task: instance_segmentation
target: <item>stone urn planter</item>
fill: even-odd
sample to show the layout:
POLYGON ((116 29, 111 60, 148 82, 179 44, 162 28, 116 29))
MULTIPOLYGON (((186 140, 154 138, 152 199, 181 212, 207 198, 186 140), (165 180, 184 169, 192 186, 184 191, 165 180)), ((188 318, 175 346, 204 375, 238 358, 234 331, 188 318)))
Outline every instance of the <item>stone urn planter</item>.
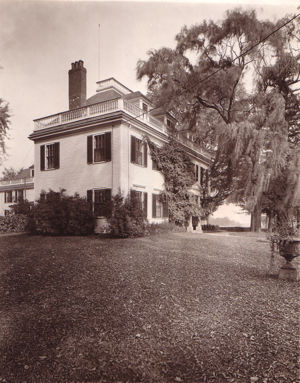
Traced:
POLYGON ((296 267, 292 264, 293 259, 294 259, 300 255, 300 237, 295 237, 287 240, 283 240, 278 243, 279 253, 287 262, 280 268, 279 275, 279 279, 284 279, 296 281, 299 280, 299 272, 296 267))

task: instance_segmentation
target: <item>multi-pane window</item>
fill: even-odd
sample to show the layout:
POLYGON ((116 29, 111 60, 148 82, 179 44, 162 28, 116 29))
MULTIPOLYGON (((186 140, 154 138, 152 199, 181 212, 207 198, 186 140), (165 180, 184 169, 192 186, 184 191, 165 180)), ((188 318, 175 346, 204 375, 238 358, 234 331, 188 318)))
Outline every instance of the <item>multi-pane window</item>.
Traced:
POLYGON ((145 192, 138 191, 134 190, 131 190, 130 193, 130 197, 134 202, 134 203, 138 204, 143 211, 145 217, 147 218, 147 208, 148 194, 145 192))
POLYGON ((166 201, 163 201, 161 195, 156 194, 152 194, 152 217, 155 218, 163 218, 168 217, 168 206, 166 201))
POLYGON ((147 144, 145 143, 141 140, 133 136, 131 136, 131 161, 132 163, 140 165, 144 167, 147 167, 147 144))
POLYGON ((101 134, 87 137, 87 162, 90 163, 95 163, 100 162, 111 161, 111 132, 101 134))
POLYGON ((43 172, 43 170, 58 169, 59 167, 59 142, 55 143, 53 143, 40 146, 40 167, 43 172))
POLYGON ((100 217, 109 217, 111 214, 111 189, 93 189, 87 191, 87 198, 90 203, 93 210, 95 216, 100 217))
POLYGON ((52 145, 46 145, 46 165, 47 169, 51 169, 54 168, 55 160, 54 153, 55 153, 54 149, 54 145, 50 144, 52 145))

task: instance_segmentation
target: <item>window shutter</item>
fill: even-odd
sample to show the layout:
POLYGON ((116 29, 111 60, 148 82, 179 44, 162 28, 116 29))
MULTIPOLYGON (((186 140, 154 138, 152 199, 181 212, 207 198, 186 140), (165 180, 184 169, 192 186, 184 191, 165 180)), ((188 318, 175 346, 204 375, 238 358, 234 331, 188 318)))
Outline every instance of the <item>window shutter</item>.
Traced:
POLYGON ((148 144, 144 143, 144 162, 143 166, 146 167, 147 167, 147 145, 148 144))
POLYGON ((88 164, 93 163, 93 137, 92 135, 87 137, 87 162, 88 164))
POLYGON ((147 192, 144 192, 143 195, 143 209, 145 218, 147 218, 147 214, 148 198, 147 199, 148 195, 147 192))
POLYGON ((89 204, 91 211, 93 207, 93 190, 87 190, 87 200, 89 204))
POLYGON ((131 189, 130 192, 130 197, 131 201, 135 201, 136 197, 136 191, 131 189))
POLYGON ((5 192, 4 195, 5 201, 3 202, 7 203, 7 192, 5 192))
POLYGON ((152 195, 152 217, 155 218, 156 218, 156 199, 157 195, 153 194, 152 195))
POLYGON ((112 209, 111 200, 111 189, 105 189, 104 194, 105 192, 105 216, 110 218, 112 209))
POLYGON ((200 167, 200 182, 201 186, 203 186, 204 180, 204 168, 202 167, 200 167))
POLYGON ((205 187, 208 188, 209 174, 208 168, 207 170, 206 168, 205 175, 205 187))
POLYGON ((131 136, 131 162, 134 163, 136 162, 136 150, 135 141, 135 137, 131 136))
POLYGON ((58 142, 54 144, 54 168, 57 169, 60 167, 60 152, 59 154, 60 143, 58 142))
POLYGON ((41 171, 45 170, 45 145, 41 145, 40 148, 40 169, 41 171))
POLYGON ((105 156, 106 161, 111 161, 111 132, 109 132, 105 134, 105 156))
POLYGON ((169 216, 168 207, 168 203, 166 199, 163 203, 163 217, 166 218, 169 216))

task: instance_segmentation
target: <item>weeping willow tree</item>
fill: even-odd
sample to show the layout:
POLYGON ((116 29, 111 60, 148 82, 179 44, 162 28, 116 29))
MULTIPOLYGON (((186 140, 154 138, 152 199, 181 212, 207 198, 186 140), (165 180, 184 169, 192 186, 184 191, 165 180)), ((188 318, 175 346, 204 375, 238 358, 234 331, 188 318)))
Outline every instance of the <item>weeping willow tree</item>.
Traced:
MULTIPOLYGON (((288 168, 289 158, 294 157, 289 144, 290 126, 286 119, 286 98, 276 87, 257 87, 258 79, 268 78, 264 59, 268 56, 280 55, 284 51, 283 46, 288 42, 285 34, 272 35, 264 44, 256 44, 276 28, 276 24, 258 20, 254 11, 235 10, 227 12, 224 20, 219 23, 205 21, 200 24, 182 28, 176 39, 177 44, 174 49, 166 48, 150 51, 148 60, 137 62, 137 79, 147 78, 149 95, 155 104, 172 113, 177 119, 182 130, 192 131, 201 145, 214 153, 214 161, 210 169, 212 197, 219 204, 230 196, 231 200, 243 204, 252 214, 252 230, 258 229, 265 194, 274 183, 288 168)), ((285 201, 291 200, 296 187, 294 183, 286 191, 285 201)))

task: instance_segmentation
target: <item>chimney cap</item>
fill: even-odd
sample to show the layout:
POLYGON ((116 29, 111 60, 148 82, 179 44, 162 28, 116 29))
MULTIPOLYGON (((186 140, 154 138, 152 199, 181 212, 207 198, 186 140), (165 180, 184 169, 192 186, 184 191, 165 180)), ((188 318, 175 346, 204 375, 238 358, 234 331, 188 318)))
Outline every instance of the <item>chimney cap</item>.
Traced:
POLYGON ((71 64, 71 68, 72 70, 80 68, 86 69, 84 67, 84 61, 80 59, 81 60, 76 61, 72 63, 71 64))

